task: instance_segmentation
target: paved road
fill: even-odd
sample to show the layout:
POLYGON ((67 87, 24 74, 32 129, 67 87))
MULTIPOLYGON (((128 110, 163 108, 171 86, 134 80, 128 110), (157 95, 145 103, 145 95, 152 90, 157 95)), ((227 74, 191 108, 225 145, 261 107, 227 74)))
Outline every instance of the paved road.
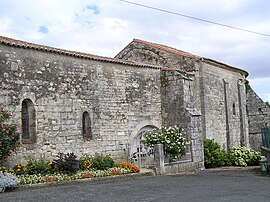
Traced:
POLYGON ((13 202, 20 201, 25 202, 60 201, 74 201, 78 202, 83 201, 115 202, 160 201, 164 202, 169 201, 201 201, 219 201, 266 202, 270 202, 270 177, 262 176, 249 170, 238 169, 234 170, 208 170, 197 173, 181 175, 153 176, 142 177, 134 179, 121 179, 103 182, 84 182, 53 186, 49 186, 30 188, 23 188, 10 192, 0 194, 0 202, 8 201, 13 202))

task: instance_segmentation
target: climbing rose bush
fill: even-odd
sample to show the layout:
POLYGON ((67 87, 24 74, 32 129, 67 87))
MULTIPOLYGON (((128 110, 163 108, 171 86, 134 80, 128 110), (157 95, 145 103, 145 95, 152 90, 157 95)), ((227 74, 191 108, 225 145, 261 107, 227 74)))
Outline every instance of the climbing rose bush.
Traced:
POLYGON ((186 154, 186 144, 187 142, 184 133, 183 129, 179 128, 176 126, 172 127, 163 127, 159 130, 151 131, 146 134, 145 133, 144 140, 141 142, 146 146, 153 148, 155 144, 163 144, 164 150, 164 155, 169 158, 169 161, 174 161, 186 154))

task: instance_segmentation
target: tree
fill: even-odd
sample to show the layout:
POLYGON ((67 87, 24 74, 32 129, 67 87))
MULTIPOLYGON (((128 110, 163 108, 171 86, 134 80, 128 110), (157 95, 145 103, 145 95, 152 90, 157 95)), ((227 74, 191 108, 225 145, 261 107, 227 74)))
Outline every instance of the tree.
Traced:
POLYGON ((10 116, 7 112, 3 111, 3 109, 0 109, 0 164, 14 151, 17 146, 19 142, 19 134, 16 129, 17 128, 15 124, 8 124, 7 121, 9 120, 10 116))
POLYGON ((270 104, 267 100, 267 102, 265 102, 268 107, 270 108, 270 104))
POLYGON ((245 80, 246 94, 251 88, 250 84, 248 80, 245 80))

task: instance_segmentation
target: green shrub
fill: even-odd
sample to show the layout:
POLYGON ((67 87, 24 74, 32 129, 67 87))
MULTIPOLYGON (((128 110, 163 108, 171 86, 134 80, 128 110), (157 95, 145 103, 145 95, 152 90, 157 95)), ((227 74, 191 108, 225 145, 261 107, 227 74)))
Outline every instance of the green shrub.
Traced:
POLYGON ((248 80, 245 80, 246 94, 250 89, 251 91, 251 87, 250 84, 248 80))
POLYGON ((0 164, 0 172, 4 172, 2 173, 8 172, 8 170, 5 166, 0 164))
POLYGON ((252 149, 245 147, 238 147, 234 148, 228 152, 228 158, 229 160, 231 165, 240 166, 250 166, 257 165, 259 164, 260 156, 261 156, 260 152, 258 152, 252 149))
POLYGON ((83 154, 79 159, 79 169, 83 171, 86 170, 91 170, 93 166, 93 156, 87 154, 83 154))
POLYGON ((76 173, 76 172, 79 168, 79 161, 77 160, 77 156, 72 152, 73 153, 62 154, 64 153, 59 153, 59 154, 55 160, 53 162, 56 166, 56 168, 59 172, 68 174, 72 174, 76 173))
POLYGON ((26 172, 26 167, 20 163, 15 165, 14 166, 11 171, 11 173, 15 174, 16 175, 22 175, 26 174, 27 170, 26 172))
POLYGON ((14 151, 17 146, 19 142, 19 134, 16 130, 16 125, 14 124, 7 124, 6 122, 9 120, 10 116, 7 112, 3 111, 0 107, 0 164, 3 163, 8 156, 14 151))
POLYGON ((46 161, 42 159, 38 159, 40 160, 28 160, 27 164, 26 165, 26 173, 30 175, 35 174, 50 174, 55 172, 55 164, 54 164, 50 161, 46 161))
POLYGON ((185 136, 183 133, 183 129, 179 128, 176 126, 172 127, 168 127, 170 128, 163 127, 159 130, 148 132, 144 137, 145 139, 141 142, 147 146, 151 148, 153 148, 155 144, 163 144, 164 150, 164 155, 169 158, 169 161, 174 161, 179 158, 186 154, 186 149, 186 141, 185 136))
POLYGON ((204 142, 204 164, 206 168, 210 168, 219 167, 225 164, 226 155, 225 152, 221 151, 221 147, 218 143, 213 140, 207 139, 205 139, 204 142))
POLYGON ((204 158, 205 166, 206 168, 210 168, 222 166, 224 165, 229 166, 248 166, 257 165, 259 164, 260 156, 261 156, 260 152, 258 152, 252 149, 245 147, 236 147, 227 152, 221 151, 221 148, 219 144, 213 140, 205 139, 204 142, 204 158))
POLYGON ((114 160, 110 157, 109 156, 105 156, 99 155, 98 154, 94 156, 92 160, 93 166, 92 164, 93 169, 98 170, 105 170, 109 168, 112 168, 115 164, 114 160))

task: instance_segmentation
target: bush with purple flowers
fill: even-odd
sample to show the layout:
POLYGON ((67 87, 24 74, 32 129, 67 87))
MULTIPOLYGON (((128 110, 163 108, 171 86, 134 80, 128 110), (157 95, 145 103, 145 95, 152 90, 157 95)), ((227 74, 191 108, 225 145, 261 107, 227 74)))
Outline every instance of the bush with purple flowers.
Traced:
POLYGON ((76 173, 76 172, 79 168, 79 162, 76 155, 72 152, 70 153, 65 154, 63 153, 59 153, 57 157, 57 159, 54 159, 53 164, 55 164, 57 170, 61 173, 72 174, 76 173))

